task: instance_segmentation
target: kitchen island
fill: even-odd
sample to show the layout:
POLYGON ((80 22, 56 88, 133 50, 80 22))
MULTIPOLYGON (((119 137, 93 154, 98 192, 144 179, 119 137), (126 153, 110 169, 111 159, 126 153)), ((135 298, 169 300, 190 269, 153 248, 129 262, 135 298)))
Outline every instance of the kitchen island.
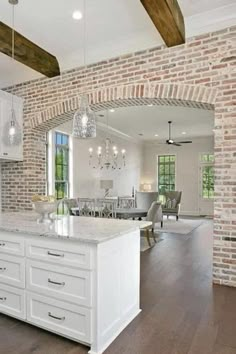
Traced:
POLYGON ((52 225, 37 224, 37 215, 30 212, 26 213, 3 213, 0 217, 0 312, 14 317, 47 330, 84 344, 92 348, 88 353, 95 354, 102 353, 118 335, 140 312, 140 228, 150 225, 150 222, 84 217, 63 216, 57 217, 52 225))

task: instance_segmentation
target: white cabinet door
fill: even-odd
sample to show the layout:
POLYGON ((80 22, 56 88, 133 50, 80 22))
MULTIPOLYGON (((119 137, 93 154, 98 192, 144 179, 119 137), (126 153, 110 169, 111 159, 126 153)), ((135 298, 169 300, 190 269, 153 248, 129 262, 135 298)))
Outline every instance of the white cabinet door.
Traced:
POLYGON ((0 313, 4 313, 21 319, 26 319, 26 312, 25 297, 25 291, 14 287, 8 286, 0 283, 0 313))
POLYGON ((91 321, 92 311, 89 309, 47 297, 43 296, 33 293, 27 292, 27 320, 31 323, 39 326, 53 332, 67 336, 73 339, 80 341, 84 343, 91 343, 91 321))
POLYGON ((23 158, 23 102, 21 98, 14 96, 14 109, 17 121, 22 131, 22 137, 21 141, 19 145, 10 145, 6 143, 5 138, 6 133, 4 128, 7 123, 11 119, 12 101, 12 96, 4 92, 0 92, 0 159, 21 161, 23 158))

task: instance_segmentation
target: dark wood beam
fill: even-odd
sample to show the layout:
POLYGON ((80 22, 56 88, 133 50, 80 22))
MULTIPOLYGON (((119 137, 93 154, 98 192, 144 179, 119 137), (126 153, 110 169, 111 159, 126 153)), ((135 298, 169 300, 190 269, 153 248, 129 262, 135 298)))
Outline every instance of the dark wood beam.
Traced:
POLYGON ((168 47, 174 46, 185 43, 185 30, 184 19, 180 8, 177 0, 140 0, 154 24, 157 29, 168 47))
MULTIPOLYGON (((54 56, 38 46, 17 32, 15 32, 15 59, 21 63, 35 70, 48 77, 52 77, 60 75, 60 70, 58 62, 55 56, 54 56)), ((0 22, 0 52, 1 52, 11 57, 12 55, 12 28, 8 26, 2 22, 0 22)))

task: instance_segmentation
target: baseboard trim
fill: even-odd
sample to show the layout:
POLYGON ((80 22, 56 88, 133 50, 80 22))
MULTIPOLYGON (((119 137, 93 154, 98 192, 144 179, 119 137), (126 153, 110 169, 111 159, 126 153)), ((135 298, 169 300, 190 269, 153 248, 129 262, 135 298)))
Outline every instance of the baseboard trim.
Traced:
POLYGON ((181 211, 180 216, 200 216, 200 213, 195 211, 181 211))

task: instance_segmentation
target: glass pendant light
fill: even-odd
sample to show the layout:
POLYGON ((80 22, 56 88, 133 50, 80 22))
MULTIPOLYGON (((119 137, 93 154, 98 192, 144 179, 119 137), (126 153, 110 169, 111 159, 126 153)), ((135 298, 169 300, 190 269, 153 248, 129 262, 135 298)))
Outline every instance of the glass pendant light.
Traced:
POLYGON ((75 112, 73 122, 73 136, 79 138, 95 138, 96 136, 96 120, 95 113, 93 112, 89 106, 87 96, 83 96, 82 95, 80 104, 80 108, 79 110, 75 112))
MULTIPOLYGON (((8 120, 4 127, 4 140, 6 145, 18 145, 21 143, 22 137, 22 133, 21 128, 17 121, 16 115, 14 107, 14 97, 12 94, 11 111, 9 121, 8 120)), ((12 61, 14 61, 15 47, 15 31, 14 27, 15 23, 14 12, 14 6, 18 4, 18 0, 9 0, 9 2, 12 6, 12 61)))
MULTIPOLYGON (((95 138, 96 136, 96 117, 94 112, 90 108, 87 95, 83 95, 81 98, 80 103, 80 107, 75 113, 73 119, 73 129, 72 136, 78 138, 82 139, 95 138)), ((86 71, 86 0, 84 0, 84 44, 84 68, 86 71)), ((86 81, 86 74, 85 76, 85 83, 86 81)))
POLYGON ((5 145, 20 145, 20 144, 22 140, 22 134, 20 126, 16 120, 15 111, 13 107, 11 110, 10 120, 5 124, 4 129, 4 141, 5 145))

